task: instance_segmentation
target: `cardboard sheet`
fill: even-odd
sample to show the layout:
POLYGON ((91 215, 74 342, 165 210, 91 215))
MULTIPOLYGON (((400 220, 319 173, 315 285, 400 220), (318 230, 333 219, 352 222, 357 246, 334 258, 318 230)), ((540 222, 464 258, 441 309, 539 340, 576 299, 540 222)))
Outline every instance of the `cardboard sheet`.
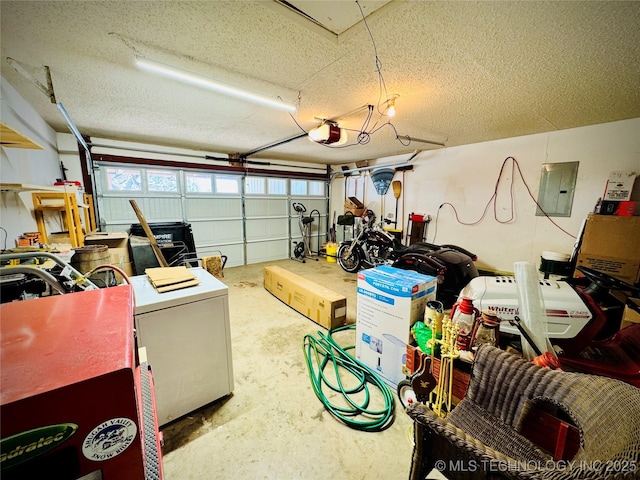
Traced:
POLYGON ((179 266, 177 267, 167 267, 147 268, 145 272, 151 283, 156 289, 160 293, 171 291, 198 285, 201 282, 184 266, 179 266))

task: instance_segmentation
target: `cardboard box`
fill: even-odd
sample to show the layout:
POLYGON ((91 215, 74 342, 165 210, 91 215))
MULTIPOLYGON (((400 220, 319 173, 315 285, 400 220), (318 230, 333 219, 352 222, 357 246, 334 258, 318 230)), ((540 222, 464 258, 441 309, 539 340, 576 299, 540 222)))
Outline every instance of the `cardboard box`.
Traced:
POLYGON ((636 210, 637 202, 633 201, 620 201, 614 214, 620 216, 633 216, 636 210))
POLYGON ((346 324, 346 297, 278 266, 264 267, 264 285, 266 290, 295 310, 327 329, 331 329, 346 324))
POLYGON ((365 209, 365 205, 356 197, 348 197, 345 201, 344 206, 345 212, 351 212, 355 216, 360 216, 364 213, 365 209))
MULTIPOLYGON (((583 266, 606 274, 619 279, 627 283, 632 285, 640 280, 640 260, 627 259, 618 257, 611 257, 585 253, 580 253, 578 256, 576 266, 583 266)), ((580 272, 576 270, 576 276, 583 276, 580 272)))
POLYGON ((640 323, 640 298, 631 298, 630 296, 627 300, 623 314, 621 325, 620 329, 627 327, 631 325, 640 323))
POLYGON ((437 282, 435 277, 420 274, 413 271, 399 269, 388 266, 382 266, 358 272, 356 331, 356 357, 377 373, 390 385, 394 387, 405 378, 402 368, 406 360, 406 346, 411 340, 411 327, 417 321, 423 319, 426 303, 435 299, 437 282))
POLYGON ((585 266, 610 275, 628 283, 633 284, 640 280, 640 217, 613 216, 590 214, 587 219, 579 255, 577 261, 577 266, 585 266))
POLYGON ((124 270, 128 275, 133 274, 133 270, 129 253, 129 236, 127 232, 98 232, 85 236, 85 245, 106 245, 109 249, 110 260, 112 264, 124 270))
POLYGON ((611 172, 607 183, 603 200, 608 201, 626 201, 630 200, 636 176, 636 172, 627 172, 618 171, 614 172, 611 172))
POLYGON ((63 231, 59 232, 55 232, 47 234, 47 240, 49 244, 66 245, 71 245, 71 239, 70 235, 68 231, 63 231))

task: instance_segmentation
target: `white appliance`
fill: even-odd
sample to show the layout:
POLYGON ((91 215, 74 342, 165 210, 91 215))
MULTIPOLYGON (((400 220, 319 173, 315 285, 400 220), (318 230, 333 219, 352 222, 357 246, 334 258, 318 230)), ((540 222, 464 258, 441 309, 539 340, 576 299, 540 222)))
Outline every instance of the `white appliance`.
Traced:
MULTIPOLYGON (((592 314, 576 291, 567 282, 544 279, 539 282, 546 311, 548 326, 548 336, 552 339, 567 339, 574 338, 587 324, 592 319, 592 314)), ((518 293, 514 276, 481 276, 472 279, 469 283, 461 292, 458 301, 463 297, 471 298, 475 307, 480 311, 487 309, 495 311, 501 319, 500 331, 515 335, 519 335, 517 328, 509 323, 516 315, 520 315, 518 293)))
POLYGON ((228 299, 228 287, 201 267, 189 269, 200 281, 200 285, 159 294, 145 275, 131 277, 135 295, 135 320, 139 345, 146 348, 148 361, 151 366, 154 379, 159 424, 163 425, 231 393, 233 389, 233 378, 228 299))

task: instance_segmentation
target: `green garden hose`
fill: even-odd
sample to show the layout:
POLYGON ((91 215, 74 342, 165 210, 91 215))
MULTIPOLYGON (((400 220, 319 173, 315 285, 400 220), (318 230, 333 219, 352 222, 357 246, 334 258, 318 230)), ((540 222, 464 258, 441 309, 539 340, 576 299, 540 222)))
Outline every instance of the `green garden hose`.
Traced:
POLYGON ((331 329, 328 334, 318 331, 317 336, 309 335, 304 336, 303 349, 312 386, 317 397, 329 412, 337 419, 354 429, 371 432, 384 430, 393 424, 395 404, 393 394, 383 380, 368 367, 347 353, 354 346, 342 347, 334 340, 332 335, 337 332, 354 329, 355 324, 331 329), (370 406, 373 397, 373 403, 382 405, 376 408, 370 406), (381 403, 375 392, 380 392, 381 403), (342 395, 332 395, 333 392, 342 395))

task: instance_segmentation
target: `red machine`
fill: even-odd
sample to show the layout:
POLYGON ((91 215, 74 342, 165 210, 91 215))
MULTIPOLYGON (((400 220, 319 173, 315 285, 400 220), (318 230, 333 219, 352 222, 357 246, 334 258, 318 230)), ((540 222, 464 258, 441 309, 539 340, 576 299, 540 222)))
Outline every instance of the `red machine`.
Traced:
POLYGON ((161 449, 151 373, 147 363, 140 364, 134 334, 132 290, 129 285, 67 294, 1 304, 0 309, 1 339, 1 390, 0 462, 2 479, 59 480, 143 480, 162 479, 161 449))

